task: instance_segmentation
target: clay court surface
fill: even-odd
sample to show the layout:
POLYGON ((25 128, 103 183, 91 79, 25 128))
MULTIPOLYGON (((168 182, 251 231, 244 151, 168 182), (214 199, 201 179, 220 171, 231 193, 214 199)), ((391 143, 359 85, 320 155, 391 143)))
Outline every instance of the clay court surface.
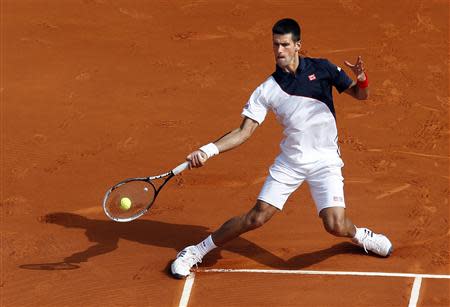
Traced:
POLYGON ((449 116, 449 2, 445 0, 415 1, 243 1, 1 0, 1 296, 0 306, 177 306, 183 302, 193 306, 449 306, 449 116), (166 270, 180 248, 203 239, 232 215, 244 213, 252 206, 276 154, 283 132, 271 114, 246 144, 209 161, 206 167, 185 172, 165 187, 149 215, 130 223, 116 223, 106 219, 100 203, 109 186, 124 178, 159 174, 180 164, 188 153, 241 124, 240 111, 251 93, 274 69, 270 31, 274 21, 287 16, 299 20, 303 29, 303 55, 326 58, 339 65, 360 55, 365 61, 371 85, 371 99, 363 102, 334 93, 344 166, 347 210, 354 223, 388 235, 396 246, 392 257, 384 259, 367 254, 347 241, 330 236, 323 229, 305 185, 290 198, 284 210, 262 228, 245 235, 208 255, 189 281, 171 279, 166 270), (357 275, 353 272, 379 272, 383 276, 357 275), (215 272, 210 269, 251 270, 243 272, 215 272), (348 275, 321 275, 328 271, 352 273, 348 275), (305 271, 319 272, 311 275, 299 274, 305 271))

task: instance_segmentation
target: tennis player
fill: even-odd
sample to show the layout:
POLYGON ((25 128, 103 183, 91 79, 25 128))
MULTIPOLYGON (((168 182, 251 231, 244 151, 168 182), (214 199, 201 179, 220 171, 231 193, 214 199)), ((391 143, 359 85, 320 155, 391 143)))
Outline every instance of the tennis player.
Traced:
POLYGON ((226 243, 244 233, 262 226, 276 213, 282 209, 289 196, 305 181, 307 181, 319 215, 326 231, 335 236, 349 238, 356 244, 369 251, 384 257, 389 256, 393 250, 393 246, 387 237, 365 228, 357 228, 346 215, 342 172, 343 163, 339 152, 335 110, 333 104, 332 87, 357 99, 364 100, 369 96, 368 80, 362 59, 358 57, 355 64, 344 62, 355 75, 356 81, 352 80, 342 69, 326 60, 299 56, 301 45, 301 28, 294 19, 281 19, 272 28, 273 49, 276 63, 275 72, 255 89, 242 111, 243 120, 240 127, 230 132, 214 143, 210 143, 191 153, 187 157, 191 168, 202 167, 209 158, 239 146, 247 140, 264 120, 270 109, 284 128, 284 137, 280 145, 281 151, 270 168, 269 173, 254 206, 248 213, 231 218, 203 241, 196 245, 188 246, 179 253, 171 265, 172 276, 183 278, 189 275, 192 267, 201 262, 203 257, 213 249, 226 243))

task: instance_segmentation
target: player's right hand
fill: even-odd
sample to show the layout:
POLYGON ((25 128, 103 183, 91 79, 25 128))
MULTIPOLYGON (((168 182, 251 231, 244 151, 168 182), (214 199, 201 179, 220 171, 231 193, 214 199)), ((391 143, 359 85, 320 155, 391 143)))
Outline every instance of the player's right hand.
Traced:
POLYGON ((204 152, 200 150, 196 150, 188 155, 186 158, 187 161, 189 161, 189 168, 195 168, 202 167, 205 163, 207 161, 208 157, 204 152))

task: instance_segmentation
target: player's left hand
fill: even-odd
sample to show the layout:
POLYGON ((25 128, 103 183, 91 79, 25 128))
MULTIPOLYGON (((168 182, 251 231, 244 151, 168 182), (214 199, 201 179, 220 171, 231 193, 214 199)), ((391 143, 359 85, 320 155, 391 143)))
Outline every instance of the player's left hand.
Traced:
POLYGON ((358 57, 355 64, 352 64, 348 61, 344 61, 345 65, 351 69, 359 81, 365 81, 366 77, 364 72, 365 70, 364 63, 362 60, 361 56, 358 56, 358 57))

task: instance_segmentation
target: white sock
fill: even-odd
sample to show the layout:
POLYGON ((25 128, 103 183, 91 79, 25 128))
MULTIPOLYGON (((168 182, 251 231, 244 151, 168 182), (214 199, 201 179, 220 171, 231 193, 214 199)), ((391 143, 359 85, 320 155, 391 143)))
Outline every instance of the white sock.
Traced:
POLYGON ((212 250, 217 247, 214 243, 210 234, 207 238, 195 246, 199 249, 199 250, 201 254, 201 257, 203 257, 212 250))
POLYGON ((359 228, 355 226, 356 231, 353 240, 358 243, 362 241, 361 240, 365 237, 365 233, 363 229, 364 228, 359 228))

